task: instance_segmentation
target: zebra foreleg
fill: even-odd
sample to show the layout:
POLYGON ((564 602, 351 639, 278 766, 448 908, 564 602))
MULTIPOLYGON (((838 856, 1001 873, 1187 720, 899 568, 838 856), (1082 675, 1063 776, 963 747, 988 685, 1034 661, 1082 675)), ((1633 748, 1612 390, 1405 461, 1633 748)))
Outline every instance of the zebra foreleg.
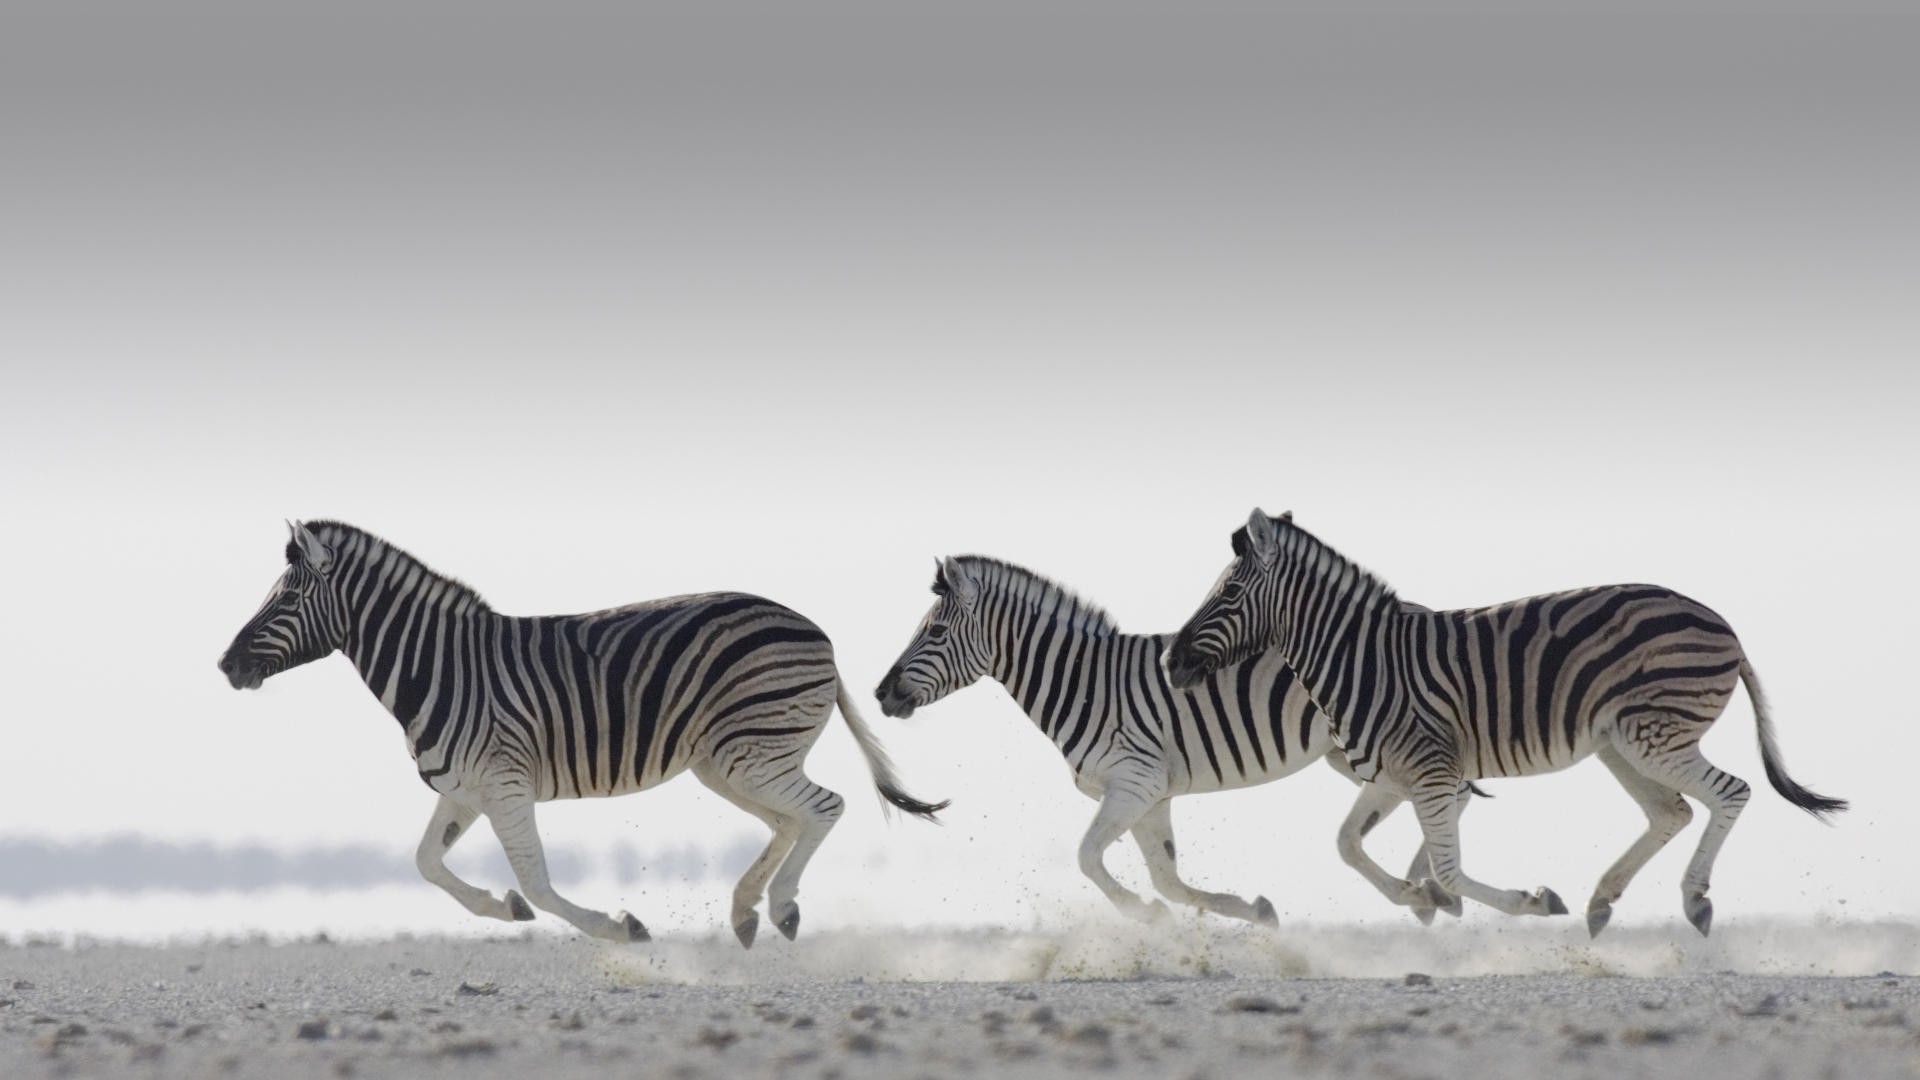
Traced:
POLYGON ((1080 869, 1123 914, 1143 922, 1157 922, 1170 915, 1166 905, 1156 900, 1150 904, 1117 882, 1104 866, 1104 852, 1121 834, 1130 830, 1153 805, 1161 800, 1127 784, 1108 780, 1098 811, 1079 847, 1078 858, 1080 869))
POLYGON ((1432 785, 1415 793, 1414 803, 1425 838, 1430 861, 1440 888, 1514 915, 1557 915, 1569 912, 1564 903, 1554 891, 1543 886, 1532 892, 1496 889, 1467 876, 1461 869, 1458 831, 1459 785, 1456 781, 1445 785, 1432 785))
POLYGON ((1595 753, 1647 815, 1648 828, 1605 873, 1596 887, 1587 909, 1589 936, 1596 936, 1607 924, 1612 912, 1612 904, 1651 857, 1665 846, 1691 819, 1692 811, 1686 800, 1675 790, 1642 774, 1612 746, 1603 744, 1595 753))
POLYGON ((478 815, 476 811, 462 805, 443 795, 439 800, 416 852, 416 865, 425 879, 440 887, 476 915, 508 921, 533 920, 533 910, 518 892, 509 889, 502 898, 460 879, 445 865, 444 855, 466 832, 478 815))
POLYGON ((532 798, 518 794, 493 801, 485 810, 525 896, 535 907, 560 917, 589 935, 608 940, 624 942, 651 940, 648 931, 633 915, 622 911, 611 916, 575 905, 558 894, 551 885, 541 840, 538 834, 532 798))
MULTIPOLYGON (((1362 783, 1355 804, 1337 833, 1337 846, 1342 859, 1393 903, 1411 908, 1423 923, 1431 923, 1435 910, 1459 902, 1423 875, 1418 882, 1395 876, 1385 870, 1365 852, 1362 842, 1365 835, 1404 801, 1403 797, 1375 783, 1362 783)), ((1428 849, 1424 843, 1414 862, 1414 874, 1426 863, 1428 849)))
MULTIPOLYGON (((1426 883, 1428 894, 1435 906, 1420 905, 1413 908, 1413 912, 1423 925, 1431 925, 1437 912, 1444 912, 1455 918, 1462 917, 1465 907, 1459 896, 1445 891, 1435 880, 1428 848, 1423 836, 1422 841, 1413 858, 1406 876, 1409 881, 1426 883)), ((1458 796, 1459 812, 1463 813, 1472 798, 1471 790, 1464 784, 1458 796)))
POLYGON ((1131 831, 1143 855, 1155 888, 1167 899, 1227 917, 1240 919, 1272 927, 1278 927, 1277 912, 1263 895, 1251 903, 1237 896, 1195 889, 1180 879, 1177 872, 1177 858, 1171 819, 1171 799, 1163 799, 1152 807, 1133 826, 1131 831))

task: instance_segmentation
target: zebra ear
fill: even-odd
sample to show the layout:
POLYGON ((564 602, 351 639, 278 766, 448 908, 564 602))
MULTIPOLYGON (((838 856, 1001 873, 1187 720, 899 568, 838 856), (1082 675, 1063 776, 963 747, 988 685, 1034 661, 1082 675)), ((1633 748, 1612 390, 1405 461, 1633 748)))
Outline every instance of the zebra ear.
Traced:
MULTIPOLYGON (((1257 561, 1263 566, 1272 566, 1278 553, 1278 534, 1275 519, 1270 518, 1261 510, 1257 508, 1250 515, 1245 531, 1246 542, 1245 547, 1251 550, 1257 561)), ((1290 521, 1290 512, 1282 517, 1277 521, 1290 521)))
POLYGON ((970 570, 956 558, 948 557, 941 560, 939 567, 939 576, 936 582, 936 592, 942 595, 952 595, 970 608, 978 597, 979 583, 970 570))
POLYGON ((330 568, 333 557, 331 549, 325 546, 313 532, 299 522, 290 522, 291 539, 289 545, 289 560, 302 562, 315 572, 325 574, 330 568))

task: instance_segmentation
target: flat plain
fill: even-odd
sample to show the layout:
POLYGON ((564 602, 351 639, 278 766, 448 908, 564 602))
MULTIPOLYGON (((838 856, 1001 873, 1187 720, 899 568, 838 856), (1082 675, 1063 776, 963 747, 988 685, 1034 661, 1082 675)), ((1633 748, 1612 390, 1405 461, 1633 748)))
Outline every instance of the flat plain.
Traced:
POLYGON ((1570 926, 1489 922, 1435 928, 1283 927, 1278 933, 1184 921, 1167 930, 1106 923, 1073 932, 844 930, 760 943, 748 953, 722 935, 616 947, 544 930, 510 936, 353 941, 13 944, 0 949, 0 1076, 303 1077, 1013 1077, 1452 1076, 1902 1077, 1920 1075, 1920 930, 1900 924, 1753 924, 1698 942, 1683 924, 1616 932, 1592 945, 1570 926))

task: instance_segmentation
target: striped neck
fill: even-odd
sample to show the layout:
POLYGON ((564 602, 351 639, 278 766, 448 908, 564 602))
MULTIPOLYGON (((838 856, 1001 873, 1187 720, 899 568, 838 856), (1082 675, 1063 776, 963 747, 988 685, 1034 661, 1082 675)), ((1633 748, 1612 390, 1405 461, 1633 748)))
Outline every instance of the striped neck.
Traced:
POLYGON ((1050 579, 1018 566, 977 556, 960 557, 982 584, 978 607, 988 624, 987 641, 992 651, 988 669, 1043 732, 1060 744, 1075 726, 1068 705, 1077 703, 1084 708, 1093 699, 1092 673, 1109 666, 1100 662, 1112 649, 1113 643, 1124 638, 1107 612, 1050 579))
POLYGON ((406 727, 431 704, 437 669, 452 670, 454 654, 471 646, 469 628, 492 617, 492 609, 474 589, 455 579, 432 570, 409 553, 369 533, 339 522, 320 522, 307 525, 333 552, 334 564, 327 576, 346 612, 348 630, 342 647, 375 696, 406 727))
POLYGON ((1396 672, 1396 630, 1404 613, 1399 600, 1385 583, 1303 530, 1287 522, 1281 530, 1278 650, 1328 717, 1351 762, 1362 777, 1370 780, 1377 770, 1377 715, 1396 706, 1403 695, 1396 672))

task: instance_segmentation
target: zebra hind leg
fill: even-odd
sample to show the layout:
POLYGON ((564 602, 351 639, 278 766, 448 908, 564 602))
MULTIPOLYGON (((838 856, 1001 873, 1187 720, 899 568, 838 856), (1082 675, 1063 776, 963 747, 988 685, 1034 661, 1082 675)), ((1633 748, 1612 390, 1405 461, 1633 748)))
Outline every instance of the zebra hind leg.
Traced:
POLYGON ((1612 905, 1650 858, 1660 850, 1690 822, 1692 811, 1686 800, 1675 790, 1642 774, 1611 745, 1603 744, 1596 753, 1648 817, 1647 829, 1601 878, 1587 907, 1587 919, 1590 936, 1596 936, 1607 924, 1612 912, 1612 905))
POLYGON ((796 821, 740 794, 727 780, 724 774, 709 764, 695 765, 694 772, 705 785, 735 805, 759 818, 773 830, 766 847, 742 876, 734 890, 730 920, 734 931, 743 948, 751 948, 757 935, 759 916, 755 909, 775 871, 791 850, 799 833, 799 827, 796 821))
POLYGON ((1700 726, 1694 721, 1672 719, 1647 734, 1649 723, 1637 723, 1634 732, 1615 739, 1624 759, 1645 777, 1700 801, 1711 815, 1681 883, 1683 910, 1689 921, 1703 936, 1709 934, 1714 910, 1708 893, 1712 868, 1720 848, 1751 795, 1748 783, 1710 764, 1701 753, 1696 739, 1674 743, 1672 725, 1700 726))
POLYGON ((1143 855, 1155 888, 1167 899, 1226 917, 1244 920, 1273 928, 1278 926, 1277 914, 1272 904, 1262 895, 1251 903, 1237 896, 1195 889, 1179 878, 1177 871, 1177 859, 1171 819, 1171 799, 1163 799, 1152 807, 1133 826, 1131 831, 1143 855))
POLYGON ((543 846, 537 830, 533 800, 525 794, 516 793, 490 803, 486 812, 526 897, 537 908, 558 916, 591 936, 619 942, 642 942, 650 940, 650 934, 638 919, 624 911, 609 915, 581 907, 560 896, 550 882, 543 846))
POLYGON ((518 892, 509 889, 502 898, 460 879, 445 865, 444 855, 466 832, 478 813, 442 795, 435 809, 416 852, 416 865, 425 879, 440 887, 475 915, 509 921, 526 921, 534 918, 533 909, 518 892))

